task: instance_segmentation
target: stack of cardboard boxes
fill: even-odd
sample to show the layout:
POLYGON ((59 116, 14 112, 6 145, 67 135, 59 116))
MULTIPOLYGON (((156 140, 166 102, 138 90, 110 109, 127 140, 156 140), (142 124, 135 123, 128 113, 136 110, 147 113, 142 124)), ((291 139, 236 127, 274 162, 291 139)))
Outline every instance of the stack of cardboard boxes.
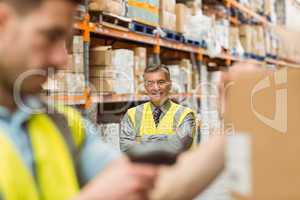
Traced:
POLYGON ((91 49, 90 54, 90 82, 93 92, 98 93, 105 93, 128 94, 133 94, 134 92, 134 56, 133 51, 125 49, 111 50, 110 47, 103 47, 102 46, 91 49))
POLYGON ((94 11, 104 11, 109 13, 114 14, 121 16, 124 16, 125 12, 125 5, 123 0, 91 0, 89 4, 89 10, 94 11))
POLYGON ((134 49, 135 62, 134 73, 135 89, 135 93, 140 94, 141 94, 145 93, 144 82, 143 76, 145 68, 147 67, 147 49, 142 47, 138 47, 134 49))
POLYGON ((193 70, 191 62, 187 59, 182 59, 184 60, 172 62, 172 64, 168 65, 167 65, 169 69, 172 82, 172 88, 171 92, 176 94, 179 93, 188 93, 192 92, 192 90, 196 88, 197 83, 193 82, 195 81, 193 78, 193 70))
POLYGON ((84 90, 84 67, 83 44, 83 36, 74 36, 73 41, 69 50, 70 54, 68 56, 68 62, 65 66, 61 66, 60 70, 54 70, 49 69, 48 74, 48 80, 43 86, 43 88, 51 93, 59 94, 64 95, 82 94, 84 90))
POLYGON ((266 56, 266 51, 265 46, 266 48, 265 35, 264 29, 262 26, 258 25, 249 25, 245 24, 240 26, 240 40, 245 53, 257 56, 264 57, 266 56))
POLYGON ((174 0, 160 0, 160 26, 161 28, 173 31, 176 31, 176 1, 174 0))

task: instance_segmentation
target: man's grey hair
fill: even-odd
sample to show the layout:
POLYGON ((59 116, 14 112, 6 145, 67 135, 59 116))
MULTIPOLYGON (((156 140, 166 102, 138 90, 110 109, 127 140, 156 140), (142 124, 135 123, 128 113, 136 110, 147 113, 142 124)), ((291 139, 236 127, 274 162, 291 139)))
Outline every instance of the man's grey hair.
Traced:
POLYGON ((161 71, 165 73, 167 79, 170 80, 170 72, 167 66, 165 65, 160 64, 158 65, 153 65, 146 67, 145 71, 144 69, 144 77, 145 75, 145 74, 150 73, 161 71))

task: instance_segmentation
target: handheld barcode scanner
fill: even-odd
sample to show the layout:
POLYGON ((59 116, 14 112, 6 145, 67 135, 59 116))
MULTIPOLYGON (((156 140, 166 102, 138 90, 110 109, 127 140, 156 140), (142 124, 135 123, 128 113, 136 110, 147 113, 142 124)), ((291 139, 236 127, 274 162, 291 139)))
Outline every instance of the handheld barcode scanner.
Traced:
POLYGON ((134 162, 149 164, 160 165, 171 165, 175 164, 178 156, 180 152, 175 152, 173 151, 169 148, 159 144, 156 143, 153 143, 149 144, 137 145, 131 148, 127 153, 128 156, 131 161, 134 162))

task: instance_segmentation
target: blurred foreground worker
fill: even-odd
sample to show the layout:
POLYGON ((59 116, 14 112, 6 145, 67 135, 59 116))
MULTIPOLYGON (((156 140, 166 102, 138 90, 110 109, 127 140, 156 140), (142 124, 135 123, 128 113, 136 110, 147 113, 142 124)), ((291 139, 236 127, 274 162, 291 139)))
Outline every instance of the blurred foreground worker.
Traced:
POLYGON ((49 112, 50 106, 44 105, 36 96, 41 90, 41 85, 47 80, 47 70, 52 67, 57 70, 66 63, 67 57, 64 46, 66 40, 70 35, 73 22, 73 16, 78 0, 0 0, 0 148, 0 199, 11 200, 64 200, 73 198, 82 199, 146 199, 148 190, 152 188, 157 175, 157 168, 151 165, 132 164, 127 159, 104 144, 96 134, 89 129, 90 122, 86 121, 87 127, 83 126, 83 120, 78 112, 68 107, 50 108, 54 112, 49 112))
POLYGON ((169 94, 172 87, 172 83, 169 70, 165 65, 154 65, 146 68, 144 74, 144 84, 147 94, 150 98, 150 102, 145 103, 128 110, 121 123, 121 129, 120 142, 121 150, 126 152, 135 145, 141 145, 151 143, 158 143, 168 147, 176 152, 189 149, 192 145, 195 134, 195 114, 191 109, 172 102, 169 98, 169 94))

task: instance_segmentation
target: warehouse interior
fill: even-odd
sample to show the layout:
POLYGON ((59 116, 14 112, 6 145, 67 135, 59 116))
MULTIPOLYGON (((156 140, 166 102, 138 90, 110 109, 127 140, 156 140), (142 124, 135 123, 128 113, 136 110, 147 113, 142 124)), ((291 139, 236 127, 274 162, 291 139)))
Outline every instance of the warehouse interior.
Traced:
MULTIPOLYGON (((32 93, 48 108, 47 115, 56 126, 46 126, 46 120, 37 114, 31 114, 35 120, 29 120, 28 125, 23 127, 32 144, 21 144, 12 139, 25 160, 32 159, 33 177, 28 181, 18 160, 13 158, 11 151, 0 153, 0 200, 47 199, 152 200, 270 200, 300 200, 300 160, 296 157, 300 151, 300 137, 298 133, 300 73, 300 0, 85 0, 81 1, 59 0, 66 3, 77 2, 69 29, 72 34, 63 43, 66 63, 59 66, 43 68, 48 74, 39 91, 32 93), (142 187, 136 180, 136 190, 129 187, 132 180, 146 175, 146 167, 155 168, 155 174, 151 178, 151 184, 142 187), (61 150, 70 144, 57 143, 53 132, 62 132, 60 140, 75 137, 69 154, 61 150), (71 187, 72 173, 77 174, 80 189, 71 187), (74 161, 74 172, 68 168, 70 163, 61 160, 70 158, 74 161), (65 117, 59 118, 49 111, 62 112, 65 117), (79 177, 82 170, 85 174, 82 183, 79 177), (30 190, 32 180, 38 189, 30 190), (159 115, 157 120, 154 112, 157 107, 159 115), (165 75, 161 80, 154 74, 165 75), (124 162, 116 159, 126 157, 124 162), (153 125, 145 125, 149 120, 153 125), (97 145, 106 147, 101 150, 97 145)), ((16 110, 10 112, 12 117, 25 104, 19 105, 17 99, 29 96, 18 82, 30 77, 33 69, 28 67, 28 75, 24 69, 9 90, 14 96, 16 110)), ((4 53, 5 45, 0 45, 0 79, 0 93, 6 88, 5 57, 19 54, 4 53)), ((18 132, 17 128, 9 129, 4 127, 17 126, 2 116, 3 96, 0 100, 0 136, 4 132, 18 132)), ((14 4, 6 0, 0 1, 0 35, 5 33, 5 8, 14 4)), ((57 15, 52 20, 68 16, 63 3, 57 1, 57 15)), ((40 6, 29 11, 45 12, 50 0, 39 0, 40 6)), ((8 147, 5 139, 0 137, 0 150, 8 147)), ((13 0, 21 6, 28 7, 18 0, 13 0)), ((28 4, 37 0, 28 0, 28 4)))

